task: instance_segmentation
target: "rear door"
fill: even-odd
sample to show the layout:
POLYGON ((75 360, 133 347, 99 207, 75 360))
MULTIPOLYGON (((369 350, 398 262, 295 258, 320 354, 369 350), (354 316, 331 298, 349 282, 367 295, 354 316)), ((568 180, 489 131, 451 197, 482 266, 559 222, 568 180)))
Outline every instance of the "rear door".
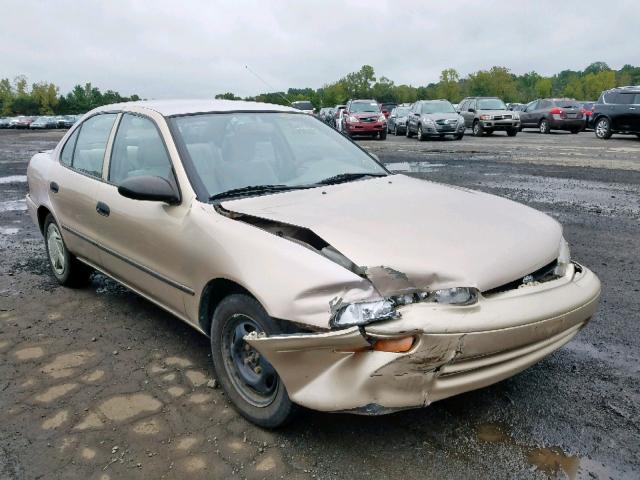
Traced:
POLYGON ((524 110, 520 115, 521 123, 524 126, 530 126, 536 123, 532 121, 534 111, 538 103, 538 100, 534 100, 528 104, 524 110))
POLYGON ((52 168, 50 176, 50 196, 54 211, 67 247, 77 256, 83 258, 96 265, 102 264, 99 246, 100 238, 99 227, 100 217, 98 199, 106 185, 102 180, 102 174, 106 149, 117 115, 116 113, 103 113, 88 118, 71 135, 61 150, 59 163, 52 168))
POLYGON ((640 130, 640 122, 637 120, 640 115, 640 105, 638 105, 640 94, 623 92, 619 92, 614 95, 616 103, 616 114, 612 119, 613 128, 618 130, 629 131, 636 131, 640 130))
POLYGON ((186 268, 182 253, 188 249, 188 236, 185 232, 189 205, 171 205, 161 202, 136 200, 124 197, 118 193, 118 187, 124 180, 138 176, 158 176, 166 179, 179 191, 172 163, 163 137, 154 120, 141 114, 124 113, 117 129, 110 152, 107 181, 99 199, 108 207, 109 213, 102 223, 100 235, 103 246, 103 261, 105 270, 180 316, 184 314, 184 297, 193 295, 190 272, 186 268))

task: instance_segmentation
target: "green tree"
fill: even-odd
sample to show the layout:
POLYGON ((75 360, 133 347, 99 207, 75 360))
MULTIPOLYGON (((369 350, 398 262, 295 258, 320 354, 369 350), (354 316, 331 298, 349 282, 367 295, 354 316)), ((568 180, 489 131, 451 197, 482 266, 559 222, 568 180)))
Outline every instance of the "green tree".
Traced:
POLYGON ((238 97, 234 94, 230 92, 225 92, 227 93, 219 94, 215 95, 215 99, 234 100, 240 100, 241 98, 242 97, 238 97))
POLYGON ((541 98, 550 97, 552 93, 552 80, 549 78, 541 78, 536 81, 535 86, 535 93, 537 97, 541 98))
POLYGON ((439 98, 447 99, 454 103, 458 103, 462 98, 460 83, 460 78, 458 72, 452 68, 441 71, 440 80, 436 88, 436 93, 439 98))

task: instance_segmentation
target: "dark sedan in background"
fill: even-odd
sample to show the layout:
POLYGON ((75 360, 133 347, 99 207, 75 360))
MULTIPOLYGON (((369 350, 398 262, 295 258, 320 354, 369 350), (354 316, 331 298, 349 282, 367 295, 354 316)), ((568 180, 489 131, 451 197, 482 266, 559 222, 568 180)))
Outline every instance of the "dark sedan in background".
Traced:
POLYGON ((524 111, 520 112, 521 129, 528 128, 537 128, 542 134, 547 134, 554 130, 566 130, 576 134, 585 128, 585 117, 582 110, 582 106, 574 99, 558 98, 547 98, 535 100, 529 103, 524 111))
POLYGON ((397 136, 406 133, 406 127, 407 119, 411 106, 412 105, 401 105, 393 108, 387 120, 387 125, 388 133, 392 133, 397 136))

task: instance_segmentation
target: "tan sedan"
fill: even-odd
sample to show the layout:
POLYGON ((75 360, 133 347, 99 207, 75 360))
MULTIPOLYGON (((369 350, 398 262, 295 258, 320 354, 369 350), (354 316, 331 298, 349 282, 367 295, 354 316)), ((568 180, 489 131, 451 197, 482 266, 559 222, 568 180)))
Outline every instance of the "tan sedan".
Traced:
POLYGON ((592 316, 598 303, 600 284, 593 272, 571 260, 560 224, 546 215, 522 205, 487 194, 390 173, 372 156, 319 120, 291 108, 265 104, 223 101, 151 101, 105 106, 88 113, 65 136, 54 150, 36 154, 28 165, 28 210, 43 234, 53 273, 63 285, 85 285, 93 268, 105 273, 210 336, 215 370, 219 381, 240 413, 260 426, 275 427, 291 419, 299 405, 318 410, 376 414, 416 407, 505 379, 537 362, 573 338, 592 316))

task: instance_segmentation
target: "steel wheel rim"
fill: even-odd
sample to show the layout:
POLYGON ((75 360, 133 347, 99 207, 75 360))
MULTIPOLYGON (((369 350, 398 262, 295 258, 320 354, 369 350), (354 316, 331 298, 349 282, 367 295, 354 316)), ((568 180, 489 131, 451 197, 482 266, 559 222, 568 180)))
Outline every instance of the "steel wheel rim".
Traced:
POLYGON ((473 127, 473 130, 474 134, 478 134, 479 132, 479 124, 480 123, 476 122, 473 127))
POLYGON ((541 133, 545 133, 546 131, 546 122, 544 121, 543 120, 540 124, 540 131, 541 133))
POLYGON ((50 263, 55 273, 59 276, 63 275, 66 269, 65 252, 65 247, 59 231, 55 224, 51 223, 47 229, 47 247, 50 263))
POLYGON ((244 314, 233 314, 225 323, 222 334, 222 345, 224 366, 228 376, 235 389, 245 401, 254 406, 263 408, 273 403, 277 394, 279 381, 277 374, 271 365, 254 349, 247 344, 241 337, 253 331, 259 332, 263 330, 258 323, 250 317, 244 314))
POLYGON ((418 126, 417 135, 419 140, 423 139, 422 138, 422 129, 421 125, 418 126))

